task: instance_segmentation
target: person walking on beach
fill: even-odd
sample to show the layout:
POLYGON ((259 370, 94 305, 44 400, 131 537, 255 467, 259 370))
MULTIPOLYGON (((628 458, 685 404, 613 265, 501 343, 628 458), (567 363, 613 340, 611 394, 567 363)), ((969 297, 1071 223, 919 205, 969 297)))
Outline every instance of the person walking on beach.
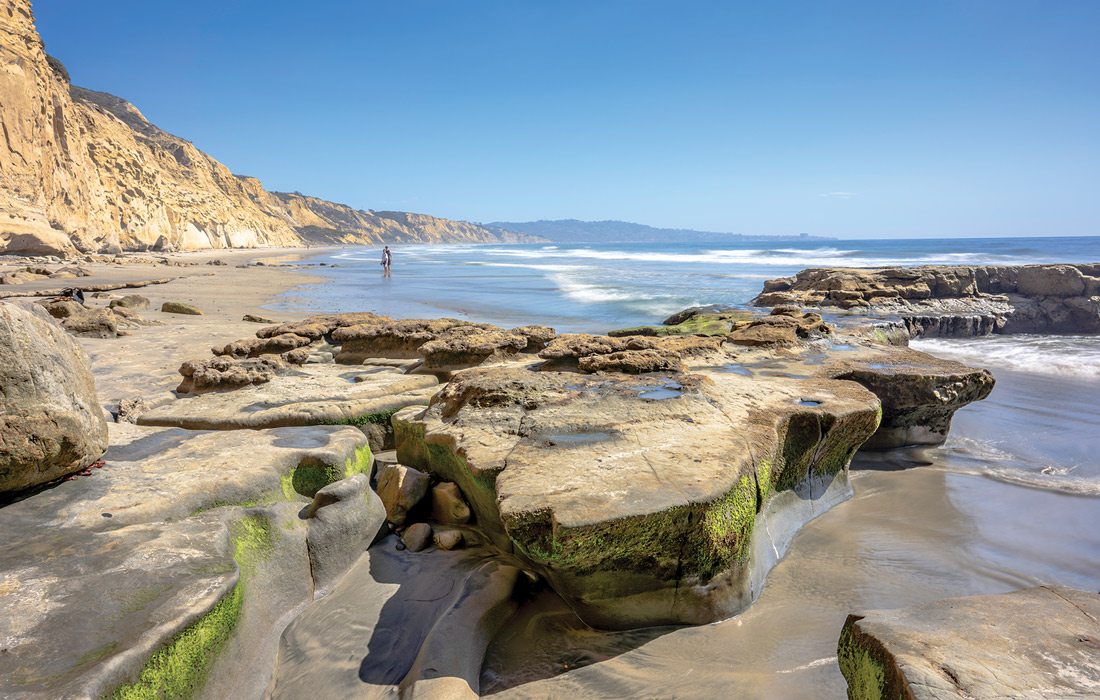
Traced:
POLYGON ((392 257, 390 250, 386 245, 383 251, 381 264, 382 264, 385 277, 389 277, 391 269, 392 257))

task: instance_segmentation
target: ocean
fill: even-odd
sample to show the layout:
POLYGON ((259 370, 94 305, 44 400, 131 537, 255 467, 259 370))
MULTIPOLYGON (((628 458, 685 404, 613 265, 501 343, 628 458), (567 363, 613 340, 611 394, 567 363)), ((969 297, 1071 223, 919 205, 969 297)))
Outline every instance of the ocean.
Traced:
MULTIPOLYGON (((497 697, 845 697, 845 684, 836 662, 836 640, 846 615, 859 610, 902 607, 950 596, 1004 592, 1044 582, 1100 591, 1100 338, 1079 336, 997 336, 987 338, 914 341, 918 349, 992 370, 998 383, 990 397, 957 412, 948 442, 942 447, 859 454, 851 467, 854 497, 812 521, 796 536, 786 557, 772 571, 756 604, 735 618, 699 627, 603 632, 584 627, 554 594, 545 591, 527 604, 492 645, 482 673, 482 692, 497 697)), ((456 317, 513 326, 540 322, 568 332, 594 332, 656 322, 685 307, 704 304, 746 305, 765 281, 809 267, 1100 262, 1100 238, 1049 238, 745 242, 719 246, 670 242, 658 245, 496 245, 395 247, 392 277, 382 278, 378 249, 354 248, 320 251, 303 262, 326 282, 302 286, 281 297, 273 308, 290 313, 370 310, 396 317, 456 317)))

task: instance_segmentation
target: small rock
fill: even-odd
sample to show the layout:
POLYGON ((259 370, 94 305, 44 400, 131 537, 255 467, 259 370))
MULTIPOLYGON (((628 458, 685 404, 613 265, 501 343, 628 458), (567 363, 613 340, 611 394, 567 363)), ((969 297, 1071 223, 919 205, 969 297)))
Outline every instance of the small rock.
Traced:
POLYGON ((455 525, 468 523, 472 513, 457 485, 451 482, 443 482, 432 488, 432 519, 440 524, 455 525))
POLYGON ((434 534, 433 540, 435 545, 438 549, 449 551, 461 547, 464 542, 464 537, 462 532, 458 530, 445 530, 434 534))
POLYGON ((109 302, 109 307, 114 308, 145 309, 150 306, 150 300, 144 296, 136 294, 130 294, 109 302))
POLYGON ((242 320, 246 322, 266 324, 271 324, 276 322, 274 321, 257 315, 249 314, 245 314, 242 319, 242 320))
POLYGON ((426 523, 415 523, 406 529, 402 536, 402 541, 409 550, 414 552, 418 552, 424 549, 431 543, 433 534, 431 526, 426 523))
POLYGON ((202 311, 191 305, 178 302, 166 302, 161 306, 161 311, 165 313, 171 313, 189 315, 203 315, 202 311))
POLYGON ((405 522, 408 511, 415 507, 426 494, 430 481, 426 474, 415 469, 398 464, 384 467, 379 473, 377 479, 377 492, 385 507, 388 521, 399 526, 405 522))

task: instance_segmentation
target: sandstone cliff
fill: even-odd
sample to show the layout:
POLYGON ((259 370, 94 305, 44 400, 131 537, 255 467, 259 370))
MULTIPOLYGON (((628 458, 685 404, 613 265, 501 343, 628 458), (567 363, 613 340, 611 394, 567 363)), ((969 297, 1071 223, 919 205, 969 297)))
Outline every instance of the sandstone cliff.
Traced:
POLYGON ((72 86, 62 64, 46 54, 34 22, 29 0, 0 0, 0 252, 65 254, 77 251, 141 250, 156 246, 180 250, 239 247, 296 246, 311 242, 339 243, 416 242, 499 242, 509 237, 478 225, 417 214, 363 211, 303 195, 267 192, 256 178, 240 177, 189 142, 156 128, 133 105, 116 96, 72 86))

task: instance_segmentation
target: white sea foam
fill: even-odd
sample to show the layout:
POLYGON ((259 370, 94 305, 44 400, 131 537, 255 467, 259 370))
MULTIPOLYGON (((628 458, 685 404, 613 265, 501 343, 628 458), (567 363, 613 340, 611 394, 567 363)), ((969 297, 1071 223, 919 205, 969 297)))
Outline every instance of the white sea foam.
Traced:
POLYGON ((575 276, 564 273, 556 273, 549 276, 550 278, 567 298, 580 303, 591 304, 596 303, 619 302, 652 299, 652 295, 645 294, 632 290, 628 290, 605 284, 598 284, 579 279, 575 276))
POLYGON ((860 251, 829 248, 799 249, 716 249, 697 252, 678 253, 663 251, 608 250, 588 248, 550 249, 531 250, 525 249, 487 248, 480 251, 485 256, 535 259, 551 257, 560 258, 683 264, 746 265, 784 267, 878 267, 923 264, 949 264, 995 262, 1003 263, 1010 260, 1004 256, 991 256, 979 253, 950 253, 909 257, 886 257, 860 256, 860 251))
POLYGON ((993 479, 999 481, 1025 487, 1083 496, 1100 496, 1100 479, 1078 474, 1079 465, 1048 465, 1020 466, 1026 460, 990 442, 963 437, 952 437, 940 450, 950 453, 957 460, 952 460, 952 465, 958 465, 960 457, 963 464, 975 465, 971 467, 952 466, 948 471, 993 479))
POLYGON ((1085 336, 1008 335, 966 339, 922 339, 913 341, 912 346, 923 351, 959 360, 974 365, 995 369, 1000 368, 1034 374, 1100 379, 1100 338, 1085 336))

